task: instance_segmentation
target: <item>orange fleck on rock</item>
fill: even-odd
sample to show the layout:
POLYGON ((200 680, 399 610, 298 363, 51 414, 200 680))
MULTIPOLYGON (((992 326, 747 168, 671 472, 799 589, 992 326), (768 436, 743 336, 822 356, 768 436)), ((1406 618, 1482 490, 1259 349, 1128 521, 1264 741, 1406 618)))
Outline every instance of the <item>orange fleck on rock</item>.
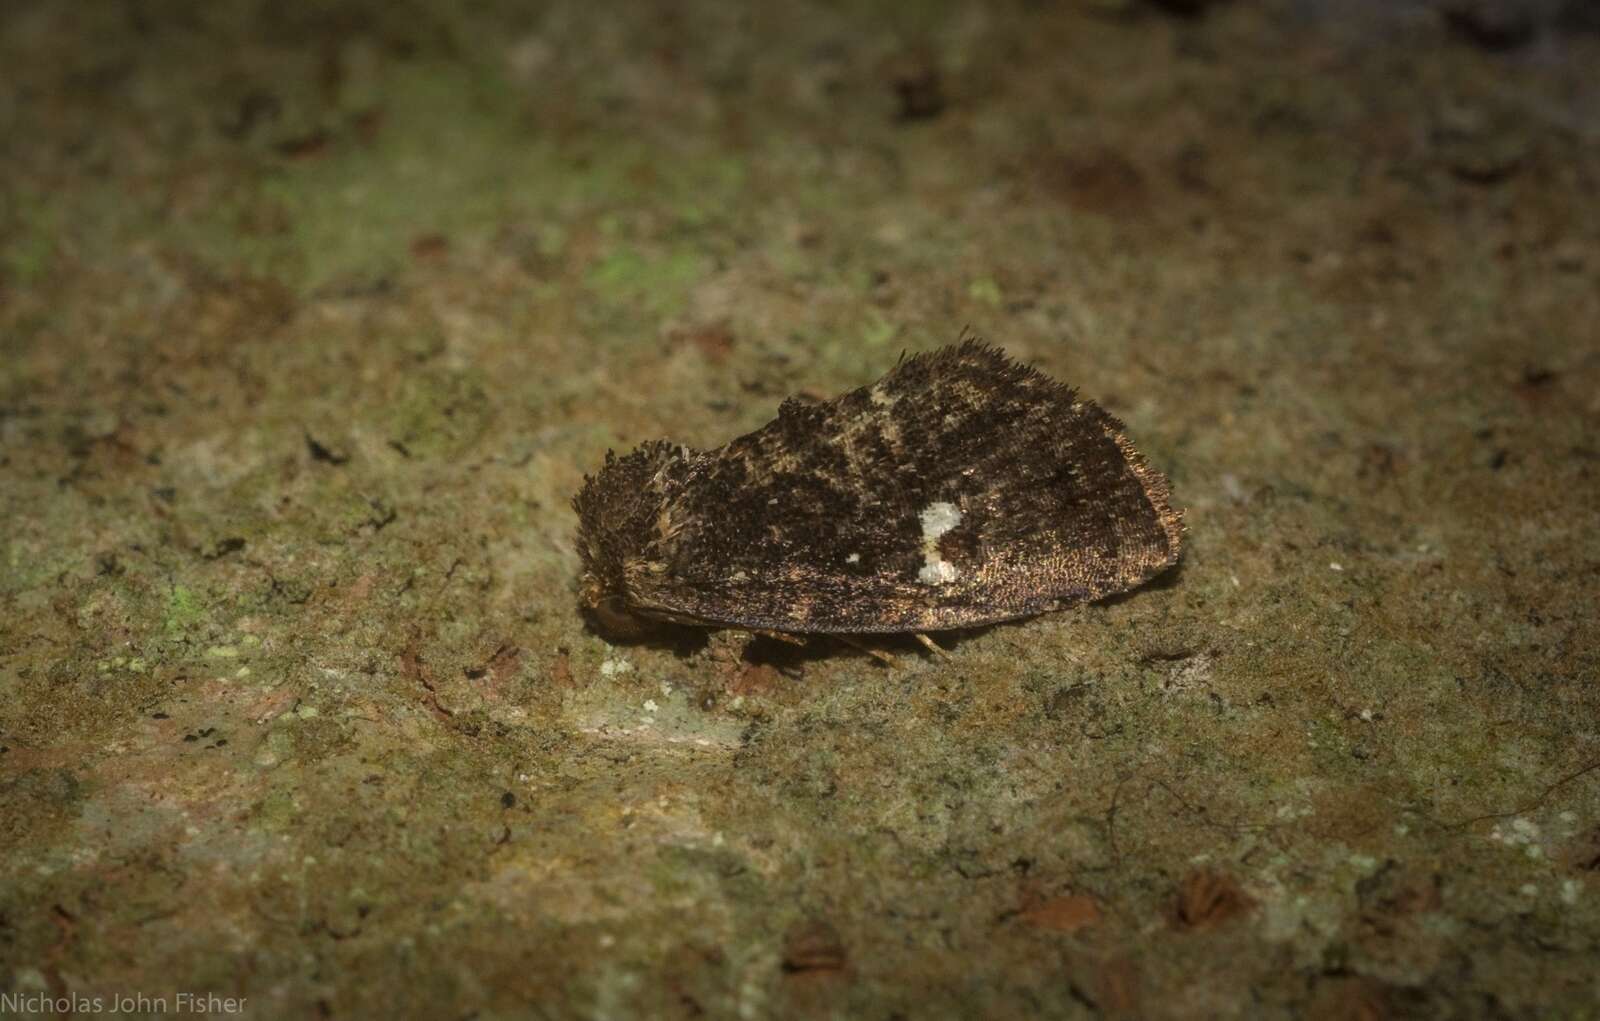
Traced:
POLYGON ((332 137, 325 131, 317 130, 306 134, 283 140, 276 147, 279 154, 287 158, 297 160, 310 159, 321 155, 328 149, 332 137))
POLYGON ((1047 899, 1024 911, 1021 916, 1024 923, 1034 928, 1054 932, 1071 933, 1098 923, 1102 917, 1102 912, 1096 899, 1083 893, 1047 899))
POLYGON ((674 345, 690 346, 696 349, 700 354, 713 363, 722 363, 734 349, 736 339, 728 324, 720 321, 684 330, 674 331, 668 341, 674 345))
POLYGON ((1247 913, 1255 904, 1232 876, 1216 871, 1198 870, 1187 875, 1179 885, 1174 910, 1174 921, 1180 928, 1195 929, 1212 927, 1247 913))
POLYGON ((791 975, 824 972, 838 972, 844 970, 849 962, 847 952, 836 929, 826 921, 809 920, 792 925, 787 931, 784 938, 782 965, 784 972, 791 975))
POLYGON ((491 658, 488 665, 489 671, 496 683, 502 684, 514 677, 520 668, 521 649, 513 645, 502 645, 491 658))
POLYGON ((435 233, 429 233, 417 237, 411 242, 410 249, 413 258, 422 261, 432 261, 440 258, 447 254, 450 246, 448 238, 441 234, 435 233))
POLYGON ((558 688, 571 689, 577 687, 570 665, 570 655, 565 651, 561 651, 552 660, 549 670, 549 679, 552 685, 558 688))

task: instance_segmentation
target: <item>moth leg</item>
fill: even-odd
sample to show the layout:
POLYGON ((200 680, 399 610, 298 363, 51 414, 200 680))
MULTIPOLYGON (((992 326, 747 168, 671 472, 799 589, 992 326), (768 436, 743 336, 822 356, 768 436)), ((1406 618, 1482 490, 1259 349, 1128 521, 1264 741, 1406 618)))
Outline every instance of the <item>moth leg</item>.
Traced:
POLYGON ((835 634, 834 637, 855 649, 866 654, 886 666, 893 667, 896 661, 891 654, 881 649, 870 646, 858 640, 847 634, 835 634))
POLYGON ((807 643, 803 636, 765 629, 757 629, 749 631, 750 635, 769 638, 798 646, 803 646, 807 643))
POLYGON ((712 661, 723 668, 734 669, 739 666, 753 637, 752 633, 739 629, 719 629, 711 633, 707 650, 712 661))
POLYGON ((914 632, 913 637, 938 658, 948 658, 948 653, 935 643, 927 634, 920 632, 914 632))

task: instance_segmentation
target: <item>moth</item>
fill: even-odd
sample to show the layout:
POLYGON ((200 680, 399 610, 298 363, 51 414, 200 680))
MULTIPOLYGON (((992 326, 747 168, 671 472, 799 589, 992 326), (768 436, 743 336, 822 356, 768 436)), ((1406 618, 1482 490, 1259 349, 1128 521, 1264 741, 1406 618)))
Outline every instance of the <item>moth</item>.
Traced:
POLYGON ((1091 401, 980 340, 970 339, 934 352, 906 357, 878 381, 817 404, 789 398, 770 424, 706 452, 665 441, 647 442, 621 458, 609 450, 600 472, 586 478, 573 503, 578 519, 582 607, 606 632, 636 633, 650 621, 783 634, 929 633, 1024 618, 1133 589, 1177 563, 1185 534, 1180 513, 1170 505, 1168 480, 1134 449, 1120 422, 1091 401))

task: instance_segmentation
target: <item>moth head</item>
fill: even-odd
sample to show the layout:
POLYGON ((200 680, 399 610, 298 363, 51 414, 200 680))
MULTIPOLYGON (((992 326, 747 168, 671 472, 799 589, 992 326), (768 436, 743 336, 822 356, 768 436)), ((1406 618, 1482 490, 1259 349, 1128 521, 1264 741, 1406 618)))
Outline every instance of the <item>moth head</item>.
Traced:
POLYGON ((577 546, 584 567, 579 587, 580 607, 593 626, 604 634, 619 637, 635 637, 653 628, 653 624, 638 613, 629 586, 630 565, 638 565, 660 544, 668 486, 675 470, 684 466, 692 453, 679 445, 660 441, 645 444, 621 458, 608 451, 606 462, 596 475, 588 477, 572 503, 579 519, 577 546))
POLYGON ((629 611, 624 597, 617 593, 607 591, 596 577, 585 577, 583 589, 580 594, 580 608, 596 632, 605 636, 617 638, 633 638, 641 636, 651 629, 649 622, 629 611))

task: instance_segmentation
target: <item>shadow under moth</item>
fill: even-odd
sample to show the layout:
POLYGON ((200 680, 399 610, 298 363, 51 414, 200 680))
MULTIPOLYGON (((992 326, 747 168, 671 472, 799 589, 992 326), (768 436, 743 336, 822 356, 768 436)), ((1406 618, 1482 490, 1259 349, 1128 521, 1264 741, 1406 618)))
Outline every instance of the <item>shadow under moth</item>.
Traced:
POLYGON ((580 600, 591 619, 611 634, 637 633, 648 621, 786 634, 925 633, 980 626, 1035 615, 1132 589, 1177 563, 1183 539, 1182 515, 1169 505, 1168 481, 1133 448, 1119 421, 1072 389, 1012 360, 980 340, 902 359, 880 380, 822 403, 785 399, 774 421, 715 450, 701 451, 666 441, 647 442, 621 458, 612 453, 574 498, 583 571, 580 600))

